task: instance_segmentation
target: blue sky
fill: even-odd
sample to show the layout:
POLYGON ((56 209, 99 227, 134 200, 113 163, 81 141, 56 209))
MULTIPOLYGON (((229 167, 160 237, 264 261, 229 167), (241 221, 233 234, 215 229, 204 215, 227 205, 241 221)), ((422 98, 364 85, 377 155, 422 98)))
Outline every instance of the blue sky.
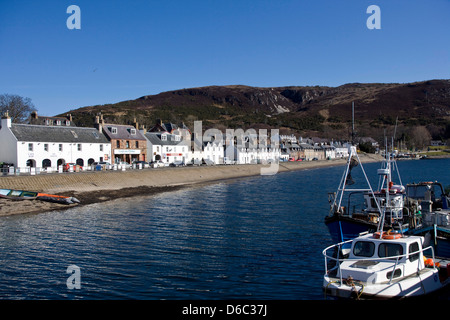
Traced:
POLYGON ((40 115, 51 116, 84 106, 119 102, 165 91, 199 86, 240 84, 263 87, 297 85, 319 85, 336 86, 353 82, 409 82, 433 79, 450 79, 450 0, 372 0, 307 0, 195 0, 122 1, 84 0, 0 0, 0 93, 16 94, 31 98, 40 115), (381 9, 381 29, 369 30, 366 25, 368 6, 375 4, 381 9), (70 5, 77 5, 81 10, 81 30, 69 30, 65 22, 71 15, 65 12, 70 5))

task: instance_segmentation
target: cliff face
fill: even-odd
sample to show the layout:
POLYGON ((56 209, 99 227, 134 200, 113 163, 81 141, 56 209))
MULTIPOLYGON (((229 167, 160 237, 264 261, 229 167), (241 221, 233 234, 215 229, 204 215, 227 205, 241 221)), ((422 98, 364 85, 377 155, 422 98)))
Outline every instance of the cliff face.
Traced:
POLYGON ((240 85, 228 86, 212 86, 183 89, 144 96, 137 99, 106 105, 84 107, 70 112, 79 125, 91 125, 93 116, 101 111, 109 121, 128 122, 137 117, 140 123, 150 127, 158 117, 168 122, 184 122, 189 126, 196 120, 202 120, 205 127, 222 126, 230 128, 264 127, 269 128, 280 128, 285 131, 315 134, 319 136, 348 135, 349 125, 351 121, 352 101, 355 105, 355 117, 360 130, 370 132, 374 129, 395 125, 397 118, 399 126, 428 126, 433 134, 439 132, 444 138, 448 138, 445 133, 450 121, 450 80, 432 80, 420 82, 401 84, 367 84, 355 83, 334 87, 319 86, 301 87, 297 86, 266 88, 252 87, 240 85))

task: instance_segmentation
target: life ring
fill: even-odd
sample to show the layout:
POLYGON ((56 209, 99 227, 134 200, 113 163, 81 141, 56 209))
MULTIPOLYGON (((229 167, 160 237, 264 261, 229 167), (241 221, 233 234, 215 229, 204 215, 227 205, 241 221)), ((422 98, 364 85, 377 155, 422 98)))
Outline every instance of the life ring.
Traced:
MULTIPOLYGON (((391 230, 386 231, 388 232, 383 232, 382 235, 382 239, 391 240, 398 239, 402 237, 402 234, 400 233, 395 233, 397 232, 391 233, 391 230)), ((380 237, 380 232, 375 232, 374 234, 374 238, 377 239, 381 238, 380 237)))

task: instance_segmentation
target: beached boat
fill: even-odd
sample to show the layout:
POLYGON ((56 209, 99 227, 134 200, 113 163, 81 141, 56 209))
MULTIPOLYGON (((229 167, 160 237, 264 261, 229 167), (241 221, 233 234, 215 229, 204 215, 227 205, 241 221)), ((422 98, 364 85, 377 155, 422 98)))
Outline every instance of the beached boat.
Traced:
POLYGON ((5 198, 15 200, 35 200, 38 194, 37 192, 27 191, 18 190, 4 189, 0 189, 0 198, 5 198))
POLYGON ((67 205, 71 204, 80 203, 80 202, 77 198, 73 197, 64 196, 48 194, 31 191, 16 190, 10 189, 0 189, 0 198, 3 198, 15 200, 38 200, 63 204, 67 204, 67 205))

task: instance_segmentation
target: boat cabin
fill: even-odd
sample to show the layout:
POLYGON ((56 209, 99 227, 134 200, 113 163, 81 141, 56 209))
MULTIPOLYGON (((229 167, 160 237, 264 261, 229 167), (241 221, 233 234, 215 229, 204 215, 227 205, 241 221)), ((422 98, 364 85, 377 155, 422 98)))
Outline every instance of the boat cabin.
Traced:
POLYGON ((352 244, 348 259, 343 261, 340 267, 342 274, 342 278, 347 278, 351 277, 355 280, 371 284, 387 282, 394 280, 397 278, 412 275, 425 268, 422 249, 424 238, 416 236, 403 236, 396 239, 386 239, 374 236, 376 234, 368 234, 354 239, 352 244))

